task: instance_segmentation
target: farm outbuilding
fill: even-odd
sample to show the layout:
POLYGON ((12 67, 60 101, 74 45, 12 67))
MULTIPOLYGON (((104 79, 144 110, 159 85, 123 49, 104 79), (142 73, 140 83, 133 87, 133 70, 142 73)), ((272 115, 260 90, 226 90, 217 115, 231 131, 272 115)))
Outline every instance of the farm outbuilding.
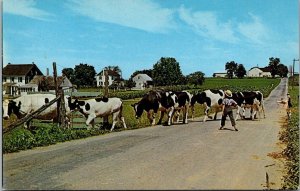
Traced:
POLYGON ((132 79, 135 83, 135 87, 133 89, 143 90, 147 87, 151 87, 153 83, 153 79, 146 74, 137 74, 137 75, 132 78, 132 79))

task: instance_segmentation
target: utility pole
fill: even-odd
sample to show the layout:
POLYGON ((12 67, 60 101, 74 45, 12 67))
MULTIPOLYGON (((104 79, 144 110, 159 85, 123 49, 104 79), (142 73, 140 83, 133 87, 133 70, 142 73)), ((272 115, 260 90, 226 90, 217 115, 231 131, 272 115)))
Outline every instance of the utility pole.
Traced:
MULTIPOLYGON (((104 84, 104 97, 107 97, 108 99, 108 88, 109 84, 108 79, 109 81, 108 76, 108 70, 104 69, 106 70, 103 70, 105 79, 104 84)), ((103 125, 105 129, 109 124, 108 121, 108 116, 104 116, 103 119, 103 125)))
POLYGON ((293 75, 292 88, 293 89, 294 84, 295 86, 294 82, 295 76, 294 77, 295 73, 294 71, 295 69, 295 62, 298 61, 299 63, 299 59, 293 59, 293 75))

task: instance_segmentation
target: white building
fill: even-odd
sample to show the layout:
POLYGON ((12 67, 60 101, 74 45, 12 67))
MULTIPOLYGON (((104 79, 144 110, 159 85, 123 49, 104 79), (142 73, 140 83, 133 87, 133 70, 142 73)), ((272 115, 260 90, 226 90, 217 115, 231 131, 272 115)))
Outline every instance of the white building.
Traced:
POLYGON ((213 72, 213 77, 219 77, 223 78, 227 77, 227 72, 215 72, 214 74, 213 72))
POLYGON ((147 87, 148 87, 152 86, 153 82, 153 79, 146 74, 137 74, 137 75, 132 78, 132 79, 135 83, 135 87, 132 89, 136 89, 143 90, 147 87))
MULTIPOLYGON (((115 80, 120 80, 121 78, 120 74, 115 71, 111 70, 108 70, 108 86, 112 85, 115 80)), ((96 74, 96 79, 97 87, 103 87, 105 84, 104 85, 105 79, 104 71, 101 71, 97 76, 96 74)))
POLYGON ((268 67, 261 68, 257 67, 252 67, 254 68, 251 68, 248 72, 247 76, 250 77, 272 77, 271 73, 271 69, 268 67))
POLYGON ((30 64, 14 64, 8 63, 3 69, 2 73, 3 91, 7 94, 14 96, 19 94, 19 87, 20 87, 24 86, 24 90, 29 91, 36 91, 36 87, 34 87, 28 86, 28 83, 37 75, 43 75, 41 71, 39 69, 34 63, 30 64))

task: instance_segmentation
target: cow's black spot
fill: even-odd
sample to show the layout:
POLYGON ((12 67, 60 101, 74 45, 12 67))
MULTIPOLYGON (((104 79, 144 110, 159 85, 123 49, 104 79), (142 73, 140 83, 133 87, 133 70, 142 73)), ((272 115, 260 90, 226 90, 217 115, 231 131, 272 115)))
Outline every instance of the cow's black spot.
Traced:
POLYGON ((102 101, 102 98, 95 98, 96 102, 98 102, 102 101))
POLYGON ((49 99, 47 98, 45 98, 45 102, 46 104, 49 103, 49 99))
POLYGON ((108 102, 109 99, 107 97, 103 97, 102 100, 104 102, 108 102))
POLYGON ((90 104, 88 102, 85 106, 85 110, 88 111, 90 110, 90 104))
POLYGON ((85 101, 78 101, 78 103, 80 106, 84 106, 85 105, 85 101))
POLYGON ((223 99, 219 99, 218 102, 219 105, 221 105, 223 101, 223 99))

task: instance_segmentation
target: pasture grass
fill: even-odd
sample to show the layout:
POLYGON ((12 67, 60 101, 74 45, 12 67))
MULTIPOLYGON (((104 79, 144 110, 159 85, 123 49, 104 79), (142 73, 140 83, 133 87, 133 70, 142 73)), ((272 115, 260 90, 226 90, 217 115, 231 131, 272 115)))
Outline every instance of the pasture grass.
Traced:
POLYGON ((297 190, 299 187, 299 96, 299 86, 292 87, 294 88, 289 87, 289 91, 293 105, 291 110, 292 112, 291 119, 287 121, 287 125, 284 126, 282 131, 280 135, 280 139, 286 146, 282 153, 283 157, 286 159, 285 166, 285 170, 284 181, 282 187, 282 189, 287 190, 297 190))

